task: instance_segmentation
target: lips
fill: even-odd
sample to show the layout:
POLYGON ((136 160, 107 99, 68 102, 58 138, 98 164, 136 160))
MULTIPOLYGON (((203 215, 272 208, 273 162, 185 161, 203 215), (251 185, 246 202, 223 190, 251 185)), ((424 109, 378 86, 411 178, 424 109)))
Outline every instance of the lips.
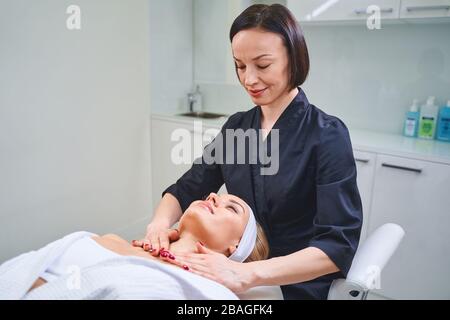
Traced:
POLYGON ((201 202, 200 205, 210 212, 211 214, 215 214, 213 212, 212 206, 209 204, 211 203, 209 203, 205 201, 206 202, 201 202))
POLYGON ((250 94, 251 95, 255 97, 260 95, 268 88, 263 88, 265 89, 252 90, 248 90, 250 94))

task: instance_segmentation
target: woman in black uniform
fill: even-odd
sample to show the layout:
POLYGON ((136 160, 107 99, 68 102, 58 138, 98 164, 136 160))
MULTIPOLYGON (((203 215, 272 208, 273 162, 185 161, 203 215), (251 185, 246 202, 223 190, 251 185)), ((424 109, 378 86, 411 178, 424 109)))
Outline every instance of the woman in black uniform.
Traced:
MULTIPOLYGON (((280 285, 285 299, 326 299, 331 282, 335 279, 346 276, 358 245, 362 222, 362 206, 356 180, 356 169, 348 129, 340 119, 324 112, 308 102, 306 95, 300 87, 306 79, 309 69, 309 58, 306 44, 301 30, 294 17, 288 9, 280 5, 252 5, 236 18, 230 30, 230 38, 238 79, 256 105, 252 110, 232 115, 221 130, 224 135, 227 129, 259 130, 264 140, 263 144, 257 143, 258 148, 263 147, 270 155, 273 132, 277 131, 277 144, 278 162, 277 173, 263 175, 261 169, 265 165, 261 162, 240 164, 221 161, 196 163, 174 184, 164 191, 163 197, 147 230, 146 240, 149 244, 153 255, 158 255, 160 247, 167 248, 170 240, 176 238, 176 232, 170 229, 191 202, 216 191, 225 183, 228 192, 245 200, 252 208, 258 221, 265 231, 270 247, 270 259, 263 261, 244 263, 233 262, 207 249, 208 243, 198 246, 199 253, 178 257, 174 263, 188 264, 191 271, 218 281, 237 293, 258 285, 280 285)), ((224 149, 224 158, 229 150, 224 149)))

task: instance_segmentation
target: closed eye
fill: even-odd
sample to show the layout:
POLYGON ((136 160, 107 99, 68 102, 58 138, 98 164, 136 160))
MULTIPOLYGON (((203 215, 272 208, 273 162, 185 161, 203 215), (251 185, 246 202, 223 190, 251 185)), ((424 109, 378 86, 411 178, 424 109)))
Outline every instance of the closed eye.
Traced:
MULTIPOLYGON (((269 67, 270 65, 271 64, 264 66, 256 66, 260 69, 265 69, 269 67)), ((247 67, 245 66, 237 66, 236 65, 237 69, 243 70, 247 67)))
POLYGON ((228 206, 227 208, 229 208, 236 213, 238 213, 238 212, 236 208, 232 206, 228 206))

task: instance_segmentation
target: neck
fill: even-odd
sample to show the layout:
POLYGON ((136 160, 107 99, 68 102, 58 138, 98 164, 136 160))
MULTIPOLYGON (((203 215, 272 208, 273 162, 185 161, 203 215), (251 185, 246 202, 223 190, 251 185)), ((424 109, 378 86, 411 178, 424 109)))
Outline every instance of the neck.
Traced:
POLYGON ((180 234, 180 238, 176 241, 171 243, 168 248, 165 248, 168 250, 173 254, 176 256, 177 253, 192 253, 196 252, 196 243, 200 241, 200 240, 192 235, 185 232, 184 232, 180 234))
MULTIPOLYGON (((290 91, 284 94, 270 104, 268 105, 261 105, 262 117, 263 122, 267 124, 271 127, 270 123, 273 125, 283 112, 289 105, 298 93, 298 89, 295 88, 290 91)), ((266 128, 269 129, 271 128, 266 128)))

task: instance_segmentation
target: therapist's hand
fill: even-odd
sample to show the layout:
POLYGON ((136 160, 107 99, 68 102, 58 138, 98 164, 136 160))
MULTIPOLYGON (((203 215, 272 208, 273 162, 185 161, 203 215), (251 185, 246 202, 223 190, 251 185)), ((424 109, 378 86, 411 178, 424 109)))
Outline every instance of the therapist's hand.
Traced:
POLYGON ((165 248, 167 250, 169 247, 170 242, 177 241, 179 238, 179 231, 176 229, 168 229, 163 226, 158 224, 150 223, 147 227, 146 234, 145 238, 141 240, 137 241, 133 241, 131 245, 141 247, 146 251, 147 251, 154 256, 158 256, 161 248, 165 248))
POLYGON ((197 243, 197 253, 175 253, 175 259, 164 258, 164 260, 173 264, 188 269, 184 266, 187 266, 189 271, 217 282, 227 287, 232 291, 236 293, 244 292, 252 287, 252 276, 253 274, 250 263, 240 263, 231 260, 224 255, 211 250, 207 248, 199 243, 197 243))

